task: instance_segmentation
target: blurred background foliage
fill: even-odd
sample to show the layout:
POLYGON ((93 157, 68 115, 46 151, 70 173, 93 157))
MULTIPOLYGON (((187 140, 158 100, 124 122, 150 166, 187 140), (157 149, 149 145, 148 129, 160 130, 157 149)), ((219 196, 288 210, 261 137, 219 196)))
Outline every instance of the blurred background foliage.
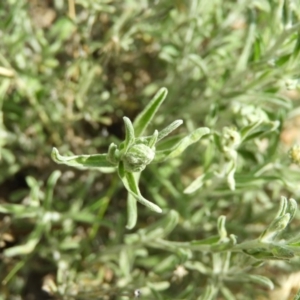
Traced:
MULTIPOLYGON (((232 265, 220 274, 220 262, 223 258, 208 251, 196 252, 178 247, 178 252, 150 246, 157 233, 153 231, 152 238, 135 244, 129 240, 132 232, 143 236, 152 229, 162 217, 140 206, 137 227, 130 233, 126 228, 126 194, 115 173, 104 174, 94 171, 81 171, 59 166, 51 161, 50 154, 53 145, 65 153, 84 154, 105 153, 110 142, 118 142, 124 138, 123 115, 133 120, 160 87, 168 87, 169 95, 152 124, 152 129, 163 128, 176 118, 185 120, 178 133, 185 134, 201 126, 210 127, 212 134, 191 147, 180 157, 169 162, 148 166, 141 178, 141 191, 168 212, 171 208, 178 216, 178 224, 167 239, 180 242, 203 239, 216 235, 219 215, 226 215, 227 229, 241 241, 257 238, 272 220, 277 211, 281 195, 299 199, 299 167, 289 161, 288 149, 300 140, 299 100, 300 0, 238 0, 234 1, 208 0, 122 0, 7 0, 0 2, 0 220, 1 281, 0 299, 133 299, 139 288, 146 299, 291 299, 299 287, 299 258, 293 258, 293 264, 277 260, 265 261, 237 254, 224 260, 232 265), (254 277, 247 277, 248 273, 267 276, 276 284, 272 293, 254 277)), ((285 234, 291 238, 300 225, 298 213, 285 234)))

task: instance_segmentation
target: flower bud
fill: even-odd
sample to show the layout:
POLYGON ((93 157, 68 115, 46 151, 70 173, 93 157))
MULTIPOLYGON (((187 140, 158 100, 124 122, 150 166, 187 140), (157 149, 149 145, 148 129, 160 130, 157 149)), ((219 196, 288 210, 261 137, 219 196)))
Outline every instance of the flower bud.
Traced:
POLYGON ((300 163, 300 145, 294 145, 289 151, 289 156, 292 162, 299 165, 300 163))
POLYGON ((151 163, 151 162, 154 158, 155 154, 155 151, 149 147, 143 144, 136 144, 129 148, 127 152, 123 157, 124 167, 126 171, 133 172, 140 172, 145 169, 147 165, 151 163))
POLYGON ((222 137, 222 145, 224 150, 227 151, 229 150, 227 149, 235 149, 240 145, 241 139, 240 133, 235 129, 227 127, 225 127, 223 128, 222 137))

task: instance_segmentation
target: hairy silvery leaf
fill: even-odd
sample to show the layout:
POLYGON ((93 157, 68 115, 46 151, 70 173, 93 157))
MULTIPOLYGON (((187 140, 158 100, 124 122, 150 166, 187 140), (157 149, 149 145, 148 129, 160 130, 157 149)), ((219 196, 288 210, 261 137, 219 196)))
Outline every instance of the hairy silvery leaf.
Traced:
POLYGON ((177 120, 173 122, 168 126, 159 132, 158 136, 157 141, 159 141, 168 135, 173 131, 179 127, 183 122, 182 120, 177 120))
POLYGON ((130 275, 131 263, 131 256, 129 252, 126 248, 123 248, 120 253, 119 259, 119 263, 120 269, 125 277, 129 277, 130 275))
POLYGON ((205 175, 203 174, 202 174, 193 181, 192 182, 188 187, 187 186, 183 192, 186 194, 190 194, 194 192, 203 186, 204 182, 205 175))
POLYGON ((148 143, 147 146, 151 148, 155 148, 154 147, 157 142, 158 136, 158 132, 156 129, 153 134, 150 138, 148 143))
POLYGON ((242 128, 240 131, 241 136, 242 140, 242 141, 254 131, 262 122, 263 121, 259 121, 255 122, 242 128))
POLYGON ((292 198, 288 201, 286 197, 281 197, 281 200, 277 215, 265 231, 261 234, 260 239, 262 241, 270 241, 275 238, 277 234, 284 230, 289 223, 291 221, 295 214, 297 209, 297 202, 293 199, 292 198), (286 212, 290 210, 290 213, 286 212))
POLYGON ((264 248, 256 248, 252 249, 244 249, 243 252, 253 257, 258 260, 275 260, 277 259, 271 251, 267 250, 264 248))
POLYGON ((125 117, 123 118, 125 125, 125 132, 126 132, 124 144, 124 152, 125 154, 128 150, 133 144, 135 140, 135 135, 133 126, 129 118, 125 117))
POLYGON ((208 128, 204 127, 203 128, 199 128, 195 130, 190 134, 181 140, 171 151, 168 155, 166 159, 174 158, 175 157, 181 154, 186 148, 192 144, 197 142, 198 141, 205 135, 209 133, 210 131, 208 128))
POLYGON ((234 162, 232 162, 232 168, 231 166, 230 170, 227 175, 227 182, 230 189, 230 190, 234 191, 235 189, 235 184, 236 186, 234 175, 235 175, 236 167, 236 163, 234 162))
POLYGON ((209 284, 211 285, 208 285, 205 289, 204 293, 197 299, 200 300, 211 300, 215 299, 216 295, 217 297, 218 291, 219 288, 215 285, 209 284))
POLYGON ((275 257, 283 259, 290 259, 294 257, 294 252, 289 249, 286 247, 279 245, 275 245, 273 246, 272 246, 271 250, 275 257))
POLYGON ((40 211, 40 207, 25 206, 20 204, 9 204, 3 203, 5 204, 0 204, 0 213, 7 214, 13 214, 17 219, 20 218, 35 218, 39 216, 40 211))
POLYGON ((268 242, 273 240, 279 233, 285 229, 289 222, 291 217, 289 213, 286 213, 285 215, 275 218, 269 226, 262 234, 260 237, 260 240, 264 242, 268 242))
POLYGON ((109 147, 106 159, 113 165, 114 165, 118 166, 117 165, 119 161, 119 151, 116 144, 112 143, 109 146, 109 147))
POLYGON ((156 222, 150 226, 149 226, 145 232, 145 235, 147 239, 156 239, 163 238, 173 231, 173 230, 177 225, 179 221, 179 215, 175 210, 171 210, 164 218, 156 222))
POLYGON ((128 192, 132 194, 136 199, 138 201, 150 209, 158 213, 159 213, 163 212, 161 208, 155 204, 149 201, 142 196, 138 187, 138 185, 134 176, 131 172, 126 172, 126 171, 122 162, 121 161, 118 168, 118 172, 119 176, 128 192))
POLYGON ((134 128, 136 136, 139 137, 142 135, 150 122, 159 108, 161 104, 162 104, 166 97, 168 92, 166 88, 161 88, 145 108, 137 117, 134 122, 134 128))
POLYGON ((280 123, 279 121, 273 121, 275 122, 271 122, 260 124, 262 125, 258 127, 257 130, 252 133, 251 133, 244 137, 243 142, 260 137, 262 137, 270 132, 274 131, 279 127, 280 123))
POLYGON ((9 249, 4 250, 4 255, 7 257, 11 257, 19 255, 25 255, 29 254, 33 251, 40 240, 42 236, 44 229, 46 226, 46 224, 38 224, 29 236, 26 243, 25 244, 12 247, 8 248, 9 249))
POLYGON ((82 155, 64 156, 60 155, 57 149, 53 148, 51 155, 52 159, 57 163, 59 164, 63 164, 81 169, 92 168, 96 168, 102 170, 109 168, 110 171, 114 165, 110 162, 107 159, 107 154, 82 155))
POLYGON ((211 271, 210 268, 209 268, 202 263, 198 261, 190 261, 192 260, 188 261, 183 265, 188 269, 191 270, 195 270, 202 274, 210 274, 211 271))
POLYGON ((137 233, 131 234, 126 237, 126 242, 130 244, 131 243, 135 243, 139 241, 137 240, 142 240, 146 242, 154 239, 155 240, 163 238, 173 231, 174 229, 177 225, 179 221, 179 215, 176 211, 172 210, 171 210, 168 214, 158 221, 152 224, 145 229, 139 229, 137 233))
POLYGON ((208 173, 203 174, 198 177, 193 181, 190 184, 190 185, 185 188, 184 193, 189 194, 190 194, 201 188, 204 184, 204 183, 208 181, 208 182, 215 176, 213 172, 206 172, 208 173))
POLYGON ((173 146, 172 147, 172 148, 156 151, 156 154, 155 161, 161 161, 179 156, 184 150, 192 144, 197 142, 198 141, 205 135, 209 133, 210 131, 208 128, 204 127, 203 128, 199 128, 195 130, 190 134, 187 136, 183 138, 173 146))
POLYGON ((137 219, 137 201, 135 197, 130 193, 128 193, 127 202, 127 213, 128 215, 126 228, 128 229, 132 229, 136 225, 137 219))
POLYGON ((219 242, 220 238, 220 236, 219 236, 215 235, 217 236, 212 236, 208 238, 200 240, 194 240, 190 242, 191 246, 193 246, 194 249, 194 246, 199 246, 201 247, 203 245, 208 245, 208 246, 217 244, 219 242))
POLYGON ((57 181, 61 175, 61 172, 57 170, 56 169, 50 176, 47 182, 47 186, 46 191, 44 202, 43 204, 45 209, 50 209, 53 197, 53 193, 54 187, 57 181))
POLYGON ((168 281, 162 281, 160 282, 147 282, 147 286, 156 291, 162 291, 168 288, 169 288, 170 284, 168 281))
POLYGON ((289 201, 289 212, 291 216, 290 219, 290 223, 295 216, 298 208, 297 202, 292 198, 290 198, 289 201))
POLYGON ((282 216, 285 215, 286 212, 288 207, 288 202, 287 198, 282 196, 281 199, 280 204, 276 217, 277 218, 282 216))
MULTIPOLYGON (((135 197, 130 193, 128 193, 127 200, 127 212, 128 216, 127 219, 127 223, 126 228, 128 229, 132 229, 136 225, 137 219, 137 201, 135 197)), ((138 182, 140 177, 140 173, 134 173, 135 181, 138 182)))
POLYGON ((274 285, 272 281, 268 278, 264 276, 258 275, 242 274, 244 275, 240 278, 243 280, 244 280, 260 284, 261 285, 265 286, 270 289, 274 289, 274 285))
POLYGON ((26 178, 26 182, 27 184, 30 188, 30 203, 29 201, 30 206, 35 207, 41 206, 40 205, 41 192, 40 189, 40 184, 34 177, 28 176, 26 178))
POLYGON ((238 244, 237 243, 237 236, 233 235, 235 234, 230 234, 229 236, 231 244, 234 245, 238 244))
POLYGON ((236 300, 236 297, 234 295, 226 286, 222 286, 221 288, 220 286, 220 291, 224 297, 224 299, 229 300, 236 300))
POLYGON ((217 223, 218 231, 219 235, 221 240, 225 239, 227 236, 227 232, 225 227, 226 217, 227 216, 220 216, 218 219, 218 225, 217 223))
POLYGON ((186 249, 184 248, 177 248, 176 252, 175 252, 179 260, 179 264, 183 264, 190 260, 193 256, 192 250, 187 248, 186 249))

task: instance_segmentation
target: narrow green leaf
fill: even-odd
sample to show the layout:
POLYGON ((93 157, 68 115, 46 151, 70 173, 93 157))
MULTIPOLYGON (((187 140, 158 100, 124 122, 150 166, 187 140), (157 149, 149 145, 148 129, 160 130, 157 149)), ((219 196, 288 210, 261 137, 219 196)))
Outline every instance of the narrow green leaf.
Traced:
POLYGON ((270 122, 261 124, 262 125, 258 127, 257 130, 247 134, 243 139, 244 142, 266 135, 271 132, 275 130, 279 127, 280 123, 281 122, 275 121, 274 122, 270 122))
POLYGON ((290 223, 295 216, 298 208, 297 202, 292 198, 290 198, 289 201, 289 212, 291 216, 290 221, 290 223))
POLYGON ((265 286, 272 290, 273 288, 274 290, 274 285, 272 281, 268 278, 264 276, 258 275, 250 275, 244 274, 246 281, 247 279, 251 282, 257 283, 261 285, 265 286))
POLYGON ((136 199, 138 201, 150 209, 158 213, 162 213, 162 210, 160 207, 144 198, 141 194, 134 176, 133 173, 127 172, 125 171, 124 166, 122 162, 121 161, 119 165, 118 172, 119 176, 128 192, 132 194, 136 199))
POLYGON ((163 281, 159 282, 147 282, 147 286, 151 287, 150 288, 155 290, 156 291, 161 291, 165 290, 169 288, 170 284, 168 281, 163 281))
POLYGON ((46 195, 45 194, 44 206, 47 210, 48 209, 50 208, 53 196, 53 193, 54 187, 57 181, 61 175, 61 172, 57 170, 50 175, 50 176, 47 182, 46 195))
POLYGON ((40 211, 40 207, 24 206, 26 205, 16 204, 0 204, 0 213, 9 214, 14 214, 15 218, 30 218, 30 217, 34 218, 38 216, 40 211))
POLYGON ((222 152, 223 152, 223 148, 221 140, 221 138, 220 134, 217 133, 213 133, 213 137, 214 143, 219 151, 222 152))
POLYGON ((169 137, 156 145, 156 150, 155 155, 154 162, 160 162, 164 160, 166 156, 170 153, 170 149, 173 149, 185 135, 181 134, 179 135, 177 135, 169 137))
POLYGON ((190 59, 199 69, 203 74, 203 75, 208 76, 209 74, 208 68, 206 63, 204 59, 199 55, 197 54, 193 54, 193 53, 188 55, 188 59, 190 59))
POLYGON ((269 251, 268 251, 263 248, 259 248, 255 249, 243 250, 243 252, 253 257, 258 260, 276 260, 279 259, 275 257, 274 254, 269 251))
POLYGON ((159 141, 168 135, 173 131, 179 127, 179 126, 183 124, 183 121, 181 120, 177 120, 173 122, 168 126, 159 132, 157 140, 157 142, 159 141))
POLYGON ((271 251, 275 257, 282 259, 288 259, 286 260, 293 258, 295 255, 293 251, 286 247, 278 245, 274 245, 271 249, 271 251))
POLYGON ((135 135, 133 126, 129 118, 125 117, 123 117, 123 118, 125 125, 125 133, 124 150, 124 154, 126 154, 126 153, 130 147, 134 143, 135 139, 135 135))
MULTIPOLYGON (((137 220, 137 201, 135 197, 130 193, 128 193, 127 202, 127 212, 128 216, 127 219, 127 223, 126 228, 129 229, 133 229, 136 224, 137 220)), ((134 175, 137 183, 138 181, 139 183, 140 174, 142 173, 138 172, 140 173, 134 173, 134 175)))
POLYGON ((63 164, 77 168, 82 169, 97 168, 101 169, 102 168, 110 168, 115 166, 112 163, 107 160, 107 154, 82 155, 67 156, 63 156, 59 154, 58 150, 54 147, 51 154, 52 159, 57 163, 59 164, 63 164))
POLYGON ((184 265, 187 269, 191 270, 195 270, 202 274, 208 274, 212 271, 202 263, 198 261, 194 261, 190 260, 191 261, 187 261, 184 265))
POLYGON ((22 269, 26 262, 25 258, 24 260, 21 260, 12 267, 7 275, 6 275, 4 279, 2 279, 2 285, 7 285, 8 282, 22 269))
POLYGON ((204 155, 204 161, 203 166, 204 164, 204 169, 205 171, 209 169, 212 163, 215 156, 215 151, 216 147, 214 143, 213 144, 213 140, 212 136, 209 140, 209 142, 207 146, 206 144, 206 149, 204 155))
POLYGON ((248 32, 247 37, 244 43, 244 47, 240 56, 238 60, 237 59, 237 64, 235 70, 237 73, 242 71, 246 69, 249 58, 250 55, 253 47, 253 43, 255 42, 256 30, 255 10, 253 9, 254 10, 249 10, 249 13, 250 23, 248 27, 248 32))
POLYGON ((136 118, 133 125, 134 125, 135 133, 137 137, 141 136, 144 132, 148 125, 151 121, 158 109, 165 99, 167 95, 168 92, 166 88, 161 88, 145 108, 136 118))
POLYGON ((243 140, 255 130, 262 122, 263 121, 259 121, 255 122, 242 128, 240 131, 241 136, 242 140, 243 140))
POLYGON ((158 132, 159 131, 155 130, 148 143, 148 147, 153 148, 157 142, 158 136, 158 132))
POLYGON ((101 222, 96 218, 95 214, 93 214, 89 212, 86 210, 81 210, 79 211, 65 213, 65 215, 63 216, 66 220, 68 218, 74 221, 85 223, 93 224, 101 222))
POLYGON ((119 259, 119 263, 120 269, 123 274, 123 276, 128 277, 130 276, 130 268, 131 270, 130 261, 130 256, 126 248, 123 248, 120 253, 119 259))
POLYGON ((234 191, 235 189, 235 179, 234 177, 236 169, 236 162, 232 162, 232 166, 227 175, 227 182, 230 189, 230 190, 234 191))
POLYGON ((218 233, 221 239, 221 240, 227 237, 227 232, 225 227, 226 217, 227 216, 220 216, 218 219, 218 223, 217 225, 218 229, 218 233))
POLYGON ((203 178, 204 180, 204 175, 202 174, 193 181, 191 183, 188 187, 186 187, 184 191, 183 192, 183 193, 188 194, 190 194, 194 192, 203 186, 204 181, 203 178))
POLYGON ((41 206, 40 205, 40 194, 41 196, 40 187, 41 183, 38 182, 34 177, 28 176, 26 178, 26 182, 30 188, 30 206, 35 207, 41 206))
POLYGON ((200 245, 198 246, 205 245, 213 245, 218 243, 220 239, 220 237, 218 236, 211 236, 211 237, 201 240, 195 240, 191 241, 191 245, 194 246, 200 245))
POLYGON ((173 231, 173 230, 177 225, 179 221, 179 215, 177 211, 173 210, 171 210, 168 214, 164 221, 164 234, 167 235, 173 231))
POLYGON ((218 293, 219 288, 215 285, 214 285, 211 284, 206 287, 204 293, 196 300, 214 300, 216 297, 218 293))
POLYGON ((119 151, 116 144, 112 143, 109 145, 108 154, 107 152, 107 157, 106 159, 113 165, 117 165, 118 163, 118 157, 117 153, 119 153, 119 151))
POLYGON ((297 38, 293 52, 293 56, 295 60, 299 54, 300 50, 300 32, 297 33, 297 38))
POLYGON ((220 289, 220 290, 224 297, 224 300, 236 300, 236 297, 234 295, 227 287, 223 286, 220 289))
POLYGON ((30 235, 26 243, 22 245, 15 246, 4 250, 4 255, 7 257, 11 257, 19 255, 25 255, 29 254, 34 250, 40 239, 46 225, 44 224, 39 224, 30 235))
POLYGON ((158 213, 162 213, 162 209, 160 207, 144 198, 141 194, 139 190, 138 186, 136 182, 133 174, 129 172, 126 172, 126 177, 128 184, 130 190, 133 196, 136 196, 137 201, 144 205, 150 209, 158 213))
POLYGON ((164 159, 168 159, 173 158, 179 155, 189 146, 194 143, 195 143, 201 139, 201 137, 209 133, 210 131, 208 128, 204 127, 203 128, 199 128, 192 132, 192 133, 185 137, 181 140, 171 149, 169 149, 169 152, 166 158, 164 159))
POLYGON ((287 213, 283 215, 275 218, 271 223, 267 229, 262 233, 259 239, 264 242, 269 242, 273 240, 279 233, 285 229, 289 222, 291 217, 289 213, 287 213))
POLYGON ((277 218, 282 216, 285 215, 286 211, 288 207, 288 202, 286 197, 282 196, 281 199, 280 204, 276 217, 277 218))
POLYGON ((137 220, 137 201, 135 197, 130 193, 128 193, 127 202, 127 212, 128 216, 126 228, 129 229, 129 230, 134 228, 136 224, 137 220))
POLYGON ((171 210, 166 216, 148 227, 146 230, 143 230, 145 235, 149 240, 154 239, 164 238, 165 237, 172 232, 177 225, 179 221, 179 215, 175 210, 171 210))
POLYGON ((153 298, 157 300, 163 300, 163 296, 158 292, 154 289, 150 288, 148 289, 151 291, 152 295, 153 298))

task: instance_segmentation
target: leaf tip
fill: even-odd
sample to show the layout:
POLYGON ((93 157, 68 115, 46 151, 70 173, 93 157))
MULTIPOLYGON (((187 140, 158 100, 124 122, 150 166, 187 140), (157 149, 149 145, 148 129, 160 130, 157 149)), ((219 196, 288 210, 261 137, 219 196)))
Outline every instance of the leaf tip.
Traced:
POLYGON ((168 89, 165 87, 161 87, 163 88, 160 88, 159 92, 164 93, 168 93, 168 89))
POLYGON ((157 208, 157 213, 162 213, 163 212, 161 208, 159 208, 158 210, 157 208))
POLYGON ((53 147, 51 153, 51 158, 56 162, 58 162, 58 157, 59 153, 57 149, 58 148, 53 147))

